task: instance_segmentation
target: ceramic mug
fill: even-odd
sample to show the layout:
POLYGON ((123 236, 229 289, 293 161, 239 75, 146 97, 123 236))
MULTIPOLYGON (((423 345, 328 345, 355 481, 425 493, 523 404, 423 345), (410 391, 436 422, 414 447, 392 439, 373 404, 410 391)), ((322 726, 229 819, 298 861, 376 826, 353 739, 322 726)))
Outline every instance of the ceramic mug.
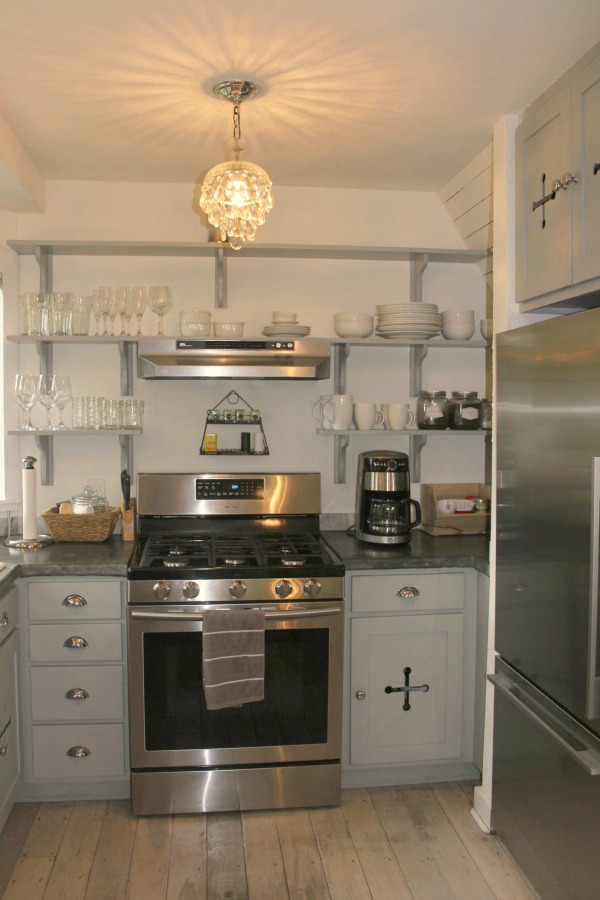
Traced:
POLYGON ((320 423, 322 428, 331 429, 331 423, 324 418, 324 407, 327 402, 332 399, 332 395, 321 395, 319 399, 314 404, 312 410, 314 418, 320 423))
POLYGON ((415 413, 409 409, 408 403, 390 402, 392 403, 382 404, 382 408, 384 408, 384 419, 387 423, 387 427, 392 430, 402 430, 407 427, 412 427, 415 423, 415 413))
POLYGON ((377 408, 375 403, 363 402, 354 404, 354 420, 357 429, 363 431, 371 430, 374 426, 383 424, 383 413, 377 408))
POLYGON ((351 426, 353 411, 353 397, 349 394, 342 394, 338 395, 333 395, 325 403, 323 407, 324 418, 331 426, 335 430, 348 430, 351 426))

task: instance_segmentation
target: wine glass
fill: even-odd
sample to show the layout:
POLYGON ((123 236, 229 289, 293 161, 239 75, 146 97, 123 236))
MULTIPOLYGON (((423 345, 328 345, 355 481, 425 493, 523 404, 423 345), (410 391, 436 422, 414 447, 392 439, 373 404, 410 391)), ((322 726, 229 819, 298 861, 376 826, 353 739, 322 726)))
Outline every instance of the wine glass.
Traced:
POLYGON ((72 399, 71 381, 69 376, 63 375, 55 375, 55 405, 59 412, 59 422, 55 430, 62 430, 66 428, 63 419, 63 411, 72 399))
POLYGON ((149 308, 158 315, 158 330, 157 334, 164 337, 163 324, 163 319, 164 313, 171 309, 173 302, 170 288, 166 286, 162 285, 160 286, 153 286, 149 287, 147 300, 149 308))
POLYGON ((15 377, 13 388, 13 398, 23 411, 23 423, 19 430, 30 431, 37 430, 31 421, 31 409, 38 400, 38 393, 36 376, 32 375, 17 373, 15 377))
POLYGON ((129 332, 129 327, 132 309, 131 304, 131 291, 129 287, 121 286, 115 287, 115 302, 120 315, 121 327, 121 336, 126 336, 129 332))
POLYGON ((137 322, 137 327, 136 336, 142 335, 141 325, 142 317, 146 307, 146 288, 137 286, 131 288, 132 306, 132 311, 136 314, 137 322))
POLYGON ((55 430, 52 424, 51 417, 51 412, 56 404, 56 376, 47 374, 38 376, 37 385, 38 396, 41 403, 46 409, 47 417, 45 428, 47 430, 55 430))
POLYGON ((100 286, 98 290, 99 301, 103 319, 103 329, 102 336, 106 336, 109 334, 108 327, 108 320, 113 302, 113 292, 112 287, 104 286, 100 286))

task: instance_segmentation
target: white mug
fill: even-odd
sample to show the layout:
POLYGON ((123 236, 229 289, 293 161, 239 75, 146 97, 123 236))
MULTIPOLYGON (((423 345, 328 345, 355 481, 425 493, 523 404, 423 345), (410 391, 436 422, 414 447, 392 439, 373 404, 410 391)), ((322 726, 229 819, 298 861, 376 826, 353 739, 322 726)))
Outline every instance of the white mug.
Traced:
POLYGON ((407 427, 412 427, 415 423, 415 414, 409 407, 407 403, 392 402, 385 405, 385 416, 391 430, 402 430, 407 427))
POLYGON ((383 413, 377 409, 375 403, 364 402, 354 404, 354 420, 357 429, 363 431, 371 430, 374 426, 383 424, 383 413))
POLYGON ((323 407, 324 419, 331 425, 334 430, 349 430, 352 421, 353 409, 353 397, 349 394, 341 394, 339 395, 332 395, 330 399, 326 401, 323 407))
POLYGON ((327 401, 331 400, 332 395, 321 395, 319 400, 314 403, 312 410, 314 418, 320 423, 323 428, 327 429, 331 429, 331 423, 324 418, 324 406, 327 401))

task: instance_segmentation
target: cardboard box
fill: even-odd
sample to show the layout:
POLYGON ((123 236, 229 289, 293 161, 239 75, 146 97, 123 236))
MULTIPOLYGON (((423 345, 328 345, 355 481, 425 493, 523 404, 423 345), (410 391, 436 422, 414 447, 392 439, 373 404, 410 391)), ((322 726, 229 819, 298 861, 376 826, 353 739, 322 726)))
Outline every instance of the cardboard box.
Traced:
POLYGON ((432 536, 441 536, 485 534, 489 528, 490 515, 489 511, 479 512, 439 514, 437 504, 438 500, 476 496, 487 500, 489 505, 490 494, 489 486, 481 483, 442 483, 438 484, 421 484, 421 529, 432 536))

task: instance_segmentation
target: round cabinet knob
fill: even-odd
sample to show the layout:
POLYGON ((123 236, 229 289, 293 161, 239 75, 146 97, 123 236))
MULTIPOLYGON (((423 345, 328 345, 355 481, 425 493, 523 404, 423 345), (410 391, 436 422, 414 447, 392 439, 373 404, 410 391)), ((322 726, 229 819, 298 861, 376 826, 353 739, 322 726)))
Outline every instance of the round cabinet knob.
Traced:
POLYGON ((290 596, 293 592, 293 586, 291 582, 286 579, 282 579, 275 584, 275 592, 276 596, 280 599, 285 599, 290 596))
POLYGON ((321 584, 318 580, 314 579, 308 579, 304 584, 304 594, 309 597, 316 597, 320 593, 321 589, 321 584))
POLYGON ((200 592, 199 585, 195 582, 191 581, 185 583, 182 590, 184 596, 189 599, 193 599, 197 598, 200 592))
POLYGON ((361 690, 357 690, 355 694, 357 700, 362 700, 366 699, 366 692, 361 690))
POLYGON ((8 744, 7 744, 0 746, 0 757, 4 757, 7 755, 8 751, 8 744))
POLYGON ((165 582, 159 582, 154 585, 153 589, 153 593, 158 600, 164 600, 168 598, 171 589, 169 584, 165 582))
POLYGON ((4 613, 1 618, 0 621, 0 627, 7 627, 10 623, 9 617, 8 617, 6 613, 4 613))
POLYGON ((232 598, 237 599, 242 598, 245 594, 247 590, 247 586, 244 582, 240 580, 236 580, 231 583, 229 587, 229 592, 232 598))

